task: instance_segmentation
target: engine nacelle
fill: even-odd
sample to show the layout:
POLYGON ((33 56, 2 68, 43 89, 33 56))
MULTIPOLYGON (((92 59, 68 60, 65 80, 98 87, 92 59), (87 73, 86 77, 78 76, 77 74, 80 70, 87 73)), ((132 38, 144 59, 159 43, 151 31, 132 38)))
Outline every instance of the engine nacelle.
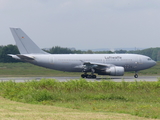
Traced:
POLYGON ((124 68, 122 67, 116 66, 112 66, 114 67, 111 67, 107 69, 106 68, 106 73, 109 73, 110 75, 117 76, 123 76, 124 74, 124 68))
POLYGON ((114 66, 106 68, 107 69, 103 72, 97 74, 101 75, 105 75, 118 76, 123 76, 124 74, 124 67, 117 66, 114 66))

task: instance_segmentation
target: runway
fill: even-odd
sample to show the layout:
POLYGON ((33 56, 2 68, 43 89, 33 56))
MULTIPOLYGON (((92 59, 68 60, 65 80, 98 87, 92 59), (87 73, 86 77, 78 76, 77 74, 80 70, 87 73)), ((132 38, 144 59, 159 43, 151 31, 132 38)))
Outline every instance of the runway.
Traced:
MULTIPOLYGON (((160 79, 160 76, 139 76, 139 78, 135 78, 132 76, 108 76, 106 77, 102 76, 104 77, 99 77, 95 79, 85 79, 88 81, 95 81, 106 80, 110 81, 109 80, 117 82, 125 81, 127 82, 142 81, 149 81, 147 82, 151 81, 149 82, 154 81, 158 81, 156 80, 160 79)), ((81 78, 79 77, 0 77, 0 81, 8 81, 12 80, 16 82, 26 82, 31 80, 35 80, 38 81, 42 79, 55 79, 61 82, 72 80, 77 80, 81 78)))

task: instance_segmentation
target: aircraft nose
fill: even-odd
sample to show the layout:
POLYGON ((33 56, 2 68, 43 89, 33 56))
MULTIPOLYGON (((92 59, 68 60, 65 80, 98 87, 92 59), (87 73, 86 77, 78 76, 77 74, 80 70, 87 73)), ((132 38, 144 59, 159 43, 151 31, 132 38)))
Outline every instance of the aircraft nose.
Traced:
POLYGON ((150 67, 152 67, 156 65, 157 64, 156 61, 152 60, 152 62, 150 62, 150 67))
POLYGON ((156 65, 156 62, 153 60, 149 62, 149 64, 148 62, 146 66, 148 66, 148 68, 152 67, 156 65))
POLYGON ((155 66, 157 64, 156 61, 153 61, 153 66, 155 66))

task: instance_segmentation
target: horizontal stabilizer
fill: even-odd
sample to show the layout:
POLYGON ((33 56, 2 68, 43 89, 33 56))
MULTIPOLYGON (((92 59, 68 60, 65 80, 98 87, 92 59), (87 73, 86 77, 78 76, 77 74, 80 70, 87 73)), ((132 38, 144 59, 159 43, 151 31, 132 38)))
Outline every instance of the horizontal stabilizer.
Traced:
POLYGON ((10 54, 6 54, 9 56, 10 56, 15 59, 20 60, 20 58, 16 55, 10 54))
POLYGON ((22 60, 34 60, 34 58, 35 57, 31 56, 26 55, 28 56, 24 55, 18 54, 16 55, 22 60))
POLYGON ((10 56, 15 59, 26 61, 30 60, 34 60, 34 57, 33 56, 23 55, 19 54, 15 55, 9 54, 7 55, 10 56))

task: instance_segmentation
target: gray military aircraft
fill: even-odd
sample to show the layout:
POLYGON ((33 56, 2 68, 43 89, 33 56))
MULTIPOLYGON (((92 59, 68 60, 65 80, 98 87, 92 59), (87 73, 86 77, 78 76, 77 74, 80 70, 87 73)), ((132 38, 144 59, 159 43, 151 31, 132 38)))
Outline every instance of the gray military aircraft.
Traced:
POLYGON ((83 72, 85 73, 80 76, 83 78, 96 78, 95 72, 99 75, 100 75, 123 76, 125 71, 135 71, 135 73, 134 77, 138 79, 138 71, 146 69, 156 65, 156 62, 149 57, 143 55, 133 54, 50 54, 40 49, 20 28, 10 28, 10 29, 15 40, 20 53, 20 54, 15 55, 11 54, 8 55, 16 59, 31 63, 35 65, 41 66, 47 68, 63 71, 74 72, 83 72), (89 72, 92 74, 87 74, 89 72))

